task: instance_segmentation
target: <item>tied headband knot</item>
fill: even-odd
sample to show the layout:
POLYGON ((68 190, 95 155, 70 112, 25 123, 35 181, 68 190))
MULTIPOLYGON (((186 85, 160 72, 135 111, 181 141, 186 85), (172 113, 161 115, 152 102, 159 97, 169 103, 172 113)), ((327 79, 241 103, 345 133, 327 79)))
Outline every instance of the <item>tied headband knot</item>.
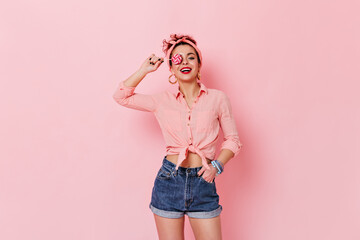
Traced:
POLYGON ((173 45, 174 45, 182 41, 187 40, 187 38, 186 37, 182 37, 182 38, 177 40, 177 41, 172 40, 169 42, 173 45))

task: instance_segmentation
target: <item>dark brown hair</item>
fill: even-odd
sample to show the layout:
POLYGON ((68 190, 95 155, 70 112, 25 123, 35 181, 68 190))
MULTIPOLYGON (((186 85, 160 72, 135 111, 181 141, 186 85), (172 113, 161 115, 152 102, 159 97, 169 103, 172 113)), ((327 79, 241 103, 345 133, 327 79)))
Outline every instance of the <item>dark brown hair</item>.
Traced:
MULTIPOLYGON (((172 41, 176 41, 181 38, 186 37, 186 39, 197 45, 196 41, 193 37, 189 35, 179 34, 172 34, 170 35, 170 39, 168 39, 168 41, 165 39, 163 39, 163 47, 162 49, 165 54, 166 55, 168 51, 172 46, 173 44, 169 42, 172 41)), ((173 49, 178 46, 181 45, 188 45, 192 47, 191 45, 185 42, 180 42, 175 45, 173 49)), ((196 53, 199 64, 201 64, 201 62, 197 51, 194 49, 196 53)), ((169 59, 170 66, 172 66, 172 63, 169 59)), ((170 52, 169 58, 171 58, 171 54, 170 52)))

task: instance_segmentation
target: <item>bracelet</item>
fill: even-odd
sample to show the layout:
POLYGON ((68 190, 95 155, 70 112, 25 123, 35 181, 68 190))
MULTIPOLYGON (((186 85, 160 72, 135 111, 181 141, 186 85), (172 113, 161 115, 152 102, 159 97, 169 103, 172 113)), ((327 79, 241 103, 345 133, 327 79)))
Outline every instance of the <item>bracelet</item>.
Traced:
POLYGON ((223 165, 217 160, 213 160, 215 161, 211 161, 211 164, 219 171, 216 173, 216 177, 217 176, 223 172, 223 165))
POLYGON ((215 162, 215 161, 210 162, 212 163, 213 167, 215 167, 218 171, 216 174, 217 177, 221 172, 219 168, 215 162))
POLYGON ((223 172, 224 168, 222 163, 220 161, 216 160, 215 161, 218 165, 219 169, 220 167, 221 172, 223 172))
POLYGON ((217 160, 216 161, 221 165, 222 171, 224 167, 222 162, 221 162, 217 160))

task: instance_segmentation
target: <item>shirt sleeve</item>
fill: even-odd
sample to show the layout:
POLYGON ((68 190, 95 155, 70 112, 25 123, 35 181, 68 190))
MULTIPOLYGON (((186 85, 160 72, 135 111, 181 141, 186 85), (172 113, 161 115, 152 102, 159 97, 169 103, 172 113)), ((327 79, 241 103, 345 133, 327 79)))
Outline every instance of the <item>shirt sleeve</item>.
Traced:
POLYGON ((231 150, 234 154, 234 157, 239 153, 241 148, 243 144, 240 142, 237 130, 236 125, 232 112, 231 104, 229 99, 225 93, 221 92, 222 97, 220 103, 220 110, 219 119, 221 128, 223 132, 224 137, 224 141, 221 145, 221 150, 223 149, 227 149, 231 150))
POLYGON ((148 95, 134 92, 136 87, 132 87, 126 86, 124 85, 124 81, 121 81, 118 86, 116 90, 113 94, 113 99, 119 104, 128 108, 134 109, 142 111, 152 112, 156 111, 158 103, 157 98, 153 95, 148 95))

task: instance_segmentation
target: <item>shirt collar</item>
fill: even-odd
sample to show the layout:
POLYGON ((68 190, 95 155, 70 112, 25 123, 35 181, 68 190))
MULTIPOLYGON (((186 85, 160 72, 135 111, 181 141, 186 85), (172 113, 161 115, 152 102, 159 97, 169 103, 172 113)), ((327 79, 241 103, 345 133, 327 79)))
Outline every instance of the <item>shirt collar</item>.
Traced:
MULTIPOLYGON (((202 82, 198 82, 200 85, 200 89, 198 97, 201 93, 201 92, 205 92, 206 94, 208 93, 208 89, 207 88, 202 82)), ((179 85, 176 92, 176 98, 177 100, 179 96, 182 95, 184 95, 180 92, 179 87, 179 85)))

